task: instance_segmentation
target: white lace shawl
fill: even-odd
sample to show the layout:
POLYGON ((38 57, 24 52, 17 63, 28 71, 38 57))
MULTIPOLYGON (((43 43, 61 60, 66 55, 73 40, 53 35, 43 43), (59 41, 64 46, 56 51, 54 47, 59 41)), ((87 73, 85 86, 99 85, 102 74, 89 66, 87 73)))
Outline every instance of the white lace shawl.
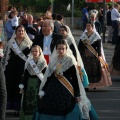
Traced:
MULTIPOLYGON (((39 74, 46 66, 47 68, 47 65, 46 60, 45 60, 43 55, 41 54, 39 57, 39 58, 36 65, 37 65, 37 66, 39 70, 39 74)), ((30 75, 36 75, 36 74, 30 64, 30 60, 33 60, 33 56, 31 55, 29 55, 29 57, 25 63, 25 69, 27 69, 30 75)))
MULTIPOLYGON (((101 40, 101 38, 99 34, 99 33, 94 31, 92 35, 89 37, 87 36, 86 32, 83 32, 83 33, 80 38, 82 41, 86 40, 90 40, 90 44, 91 44, 98 40, 101 40)), ((104 60, 105 61, 106 61, 104 53, 102 41, 101 42, 101 53, 104 60)))
POLYGON ((71 44, 73 44, 75 48, 77 58, 77 62, 78 66, 81 66, 79 67, 84 68, 83 62, 80 54, 78 49, 74 38, 69 27, 66 25, 65 26, 67 27, 68 37, 71 39, 68 39, 67 43, 68 41, 68 45, 71 44))
POLYGON ((96 32, 92 32, 94 33, 89 37, 87 34, 87 32, 84 32, 81 37, 81 40, 84 41, 85 40, 89 40, 90 42, 90 44, 92 44, 96 41, 101 39, 101 38, 96 32))
MULTIPOLYGON (((2 65, 4 70, 5 70, 7 63, 8 65, 8 60, 10 59, 10 55, 11 51, 10 49, 11 49, 15 52, 13 46, 12 48, 12 43, 15 39, 13 36, 8 42, 6 45, 5 49, 4 50, 4 56, 1 61, 2 61, 2 65)), ((19 46, 20 50, 22 51, 26 48, 28 47, 30 49, 32 45, 32 41, 29 39, 25 38, 21 43, 19 46)), ((16 54, 17 53, 15 53, 15 54, 16 54)))

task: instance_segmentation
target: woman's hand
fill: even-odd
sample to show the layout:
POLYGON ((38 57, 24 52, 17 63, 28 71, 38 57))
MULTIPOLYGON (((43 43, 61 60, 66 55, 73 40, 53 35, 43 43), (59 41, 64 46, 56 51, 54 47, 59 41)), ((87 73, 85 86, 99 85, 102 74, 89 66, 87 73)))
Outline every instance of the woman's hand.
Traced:
POLYGON ((98 60, 102 60, 102 57, 101 56, 97 57, 100 59, 98 60))
POLYGON ((76 97, 76 101, 78 104, 81 100, 81 98, 80 97, 76 97))
POLYGON ((22 94, 24 93, 24 90, 22 89, 21 88, 19 93, 22 94))

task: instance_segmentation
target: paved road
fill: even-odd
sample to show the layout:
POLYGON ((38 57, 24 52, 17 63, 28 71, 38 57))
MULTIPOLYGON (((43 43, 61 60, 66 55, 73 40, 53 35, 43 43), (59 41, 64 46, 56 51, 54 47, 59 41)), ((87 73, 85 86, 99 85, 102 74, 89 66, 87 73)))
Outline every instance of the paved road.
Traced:
POLYGON ((120 120, 120 80, 113 80, 113 85, 109 87, 95 90, 91 90, 88 92, 87 93, 88 96, 97 112, 99 117, 99 120, 120 120))

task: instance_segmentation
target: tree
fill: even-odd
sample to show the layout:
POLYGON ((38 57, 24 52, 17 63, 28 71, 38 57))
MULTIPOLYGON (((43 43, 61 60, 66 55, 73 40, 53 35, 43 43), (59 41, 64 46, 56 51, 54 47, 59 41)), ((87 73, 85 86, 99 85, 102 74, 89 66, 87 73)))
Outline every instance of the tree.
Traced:
MULTIPOLYGON (((67 11, 66 9, 69 3, 72 4, 72 0, 9 0, 10 4, 16 6, 20 6, 20 8, 25 9, 26 9, 26 6, 29 11, 40 13, 38 12, 43 13, 45 13, 48 6, 51 5, 52 2, 54 2, 54 11, 52 12, 57 13, 59 13, 64 15, 65 16, 71 16, 71 11, 67 11)), ((75 5, 74 9, 75 7, 74 14, 76 16, 80 16, 81 12, 81 10, 84 6, 84 0, 73 0, 75 1, 75 5)))

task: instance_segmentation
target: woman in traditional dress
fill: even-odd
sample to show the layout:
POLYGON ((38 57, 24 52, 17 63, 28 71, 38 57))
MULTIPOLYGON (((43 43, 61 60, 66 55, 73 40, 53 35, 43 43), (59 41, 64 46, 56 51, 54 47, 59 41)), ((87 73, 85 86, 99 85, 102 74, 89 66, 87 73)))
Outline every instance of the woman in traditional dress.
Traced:
MULTIPOLYGON (((110 66, 110 69, 111 75, 116 76, 120 76, 120 30, 118 34, 118 38, 117 45, 115 47, 114 56, 113 54, 112 62, 110 66)), ((120 28, 120 25, 119 26, 120 28)))
POLYGON ((45 60, 41 49, 40 46, 39 46, 36 45, 31 48, 31 54, 25 64, 25 70, 22 80, 22 84, 19 85, 20 89, 20 93, 23 93, 23 99, 22 104, 21 115, 20 119, 23 120, 32 120, 33 114, 36 108, 37 104, 39 88, 40 84, 43 79, 43 75, 47 66, 46 60, 45 60))
POLYGON ((65 39, 70 48, 73 53, 74 57, 75 57, 78 64, 79 73, 80 73, 82 81, 84 87, 87 87, 88 85, 89 84, 87 75, 85 70, 84 67, 81 56, 78 50, 76 43, 72 34, 69 27, 65 25, 63 26, 61 26, 59 32, 60 30, 60 34, 63 35, 63 39, 65 39))
POLYGON ((109 86, 112 84, 107 64, 106 64, 103 50, 101 40, 101 38, 97 32, 94 32, 93 28, 93 24, 90 22, 89 21, 86 25, 86 28, 87 32, 84 32, 80 38, 79 44, 78 47, 79 50, 85 67, 85 69, 87 73, 89 82, 90 82, 89 87, 90 88, 98 88, 102 87, 109 86))
POLYGON ((23 72, 24 72, 24 66, 25 62, 27 59, 27 55, 28 55, 30 51, 30 47, 32 46, 32 42, 27 35, 23 26, 21 25, 20 25, 16 28, 15 32, 12 37, 8 42, 5 49, 4 53, 4 57, 2 59, 2 64, 4 71, 6 80, 7 94, 7 109, 19 111, 20 110, 20 106, 21 96, 19 93, 19 89, 18 85, 20 84, 23 72))
POLYGON ((90 102, 86 96, 79 74, 77 67, 77 63, 69 47, 65 41, 66 40, 59 40, 56 45, 56 51, 52 54, 51 61, 49 64, 47 69, 44 75, 44 80, 41 84, 40 87, 39 96, 40 96, 38 109, 35 114, 33 118, 35 120, 56 120, 54 119, 61 120, 76 120, 89 119, 89 111, 93 111, 94 115, 90 115, 91 120, 98 120, 98 118, 94 110, 91 106, 90 102))

